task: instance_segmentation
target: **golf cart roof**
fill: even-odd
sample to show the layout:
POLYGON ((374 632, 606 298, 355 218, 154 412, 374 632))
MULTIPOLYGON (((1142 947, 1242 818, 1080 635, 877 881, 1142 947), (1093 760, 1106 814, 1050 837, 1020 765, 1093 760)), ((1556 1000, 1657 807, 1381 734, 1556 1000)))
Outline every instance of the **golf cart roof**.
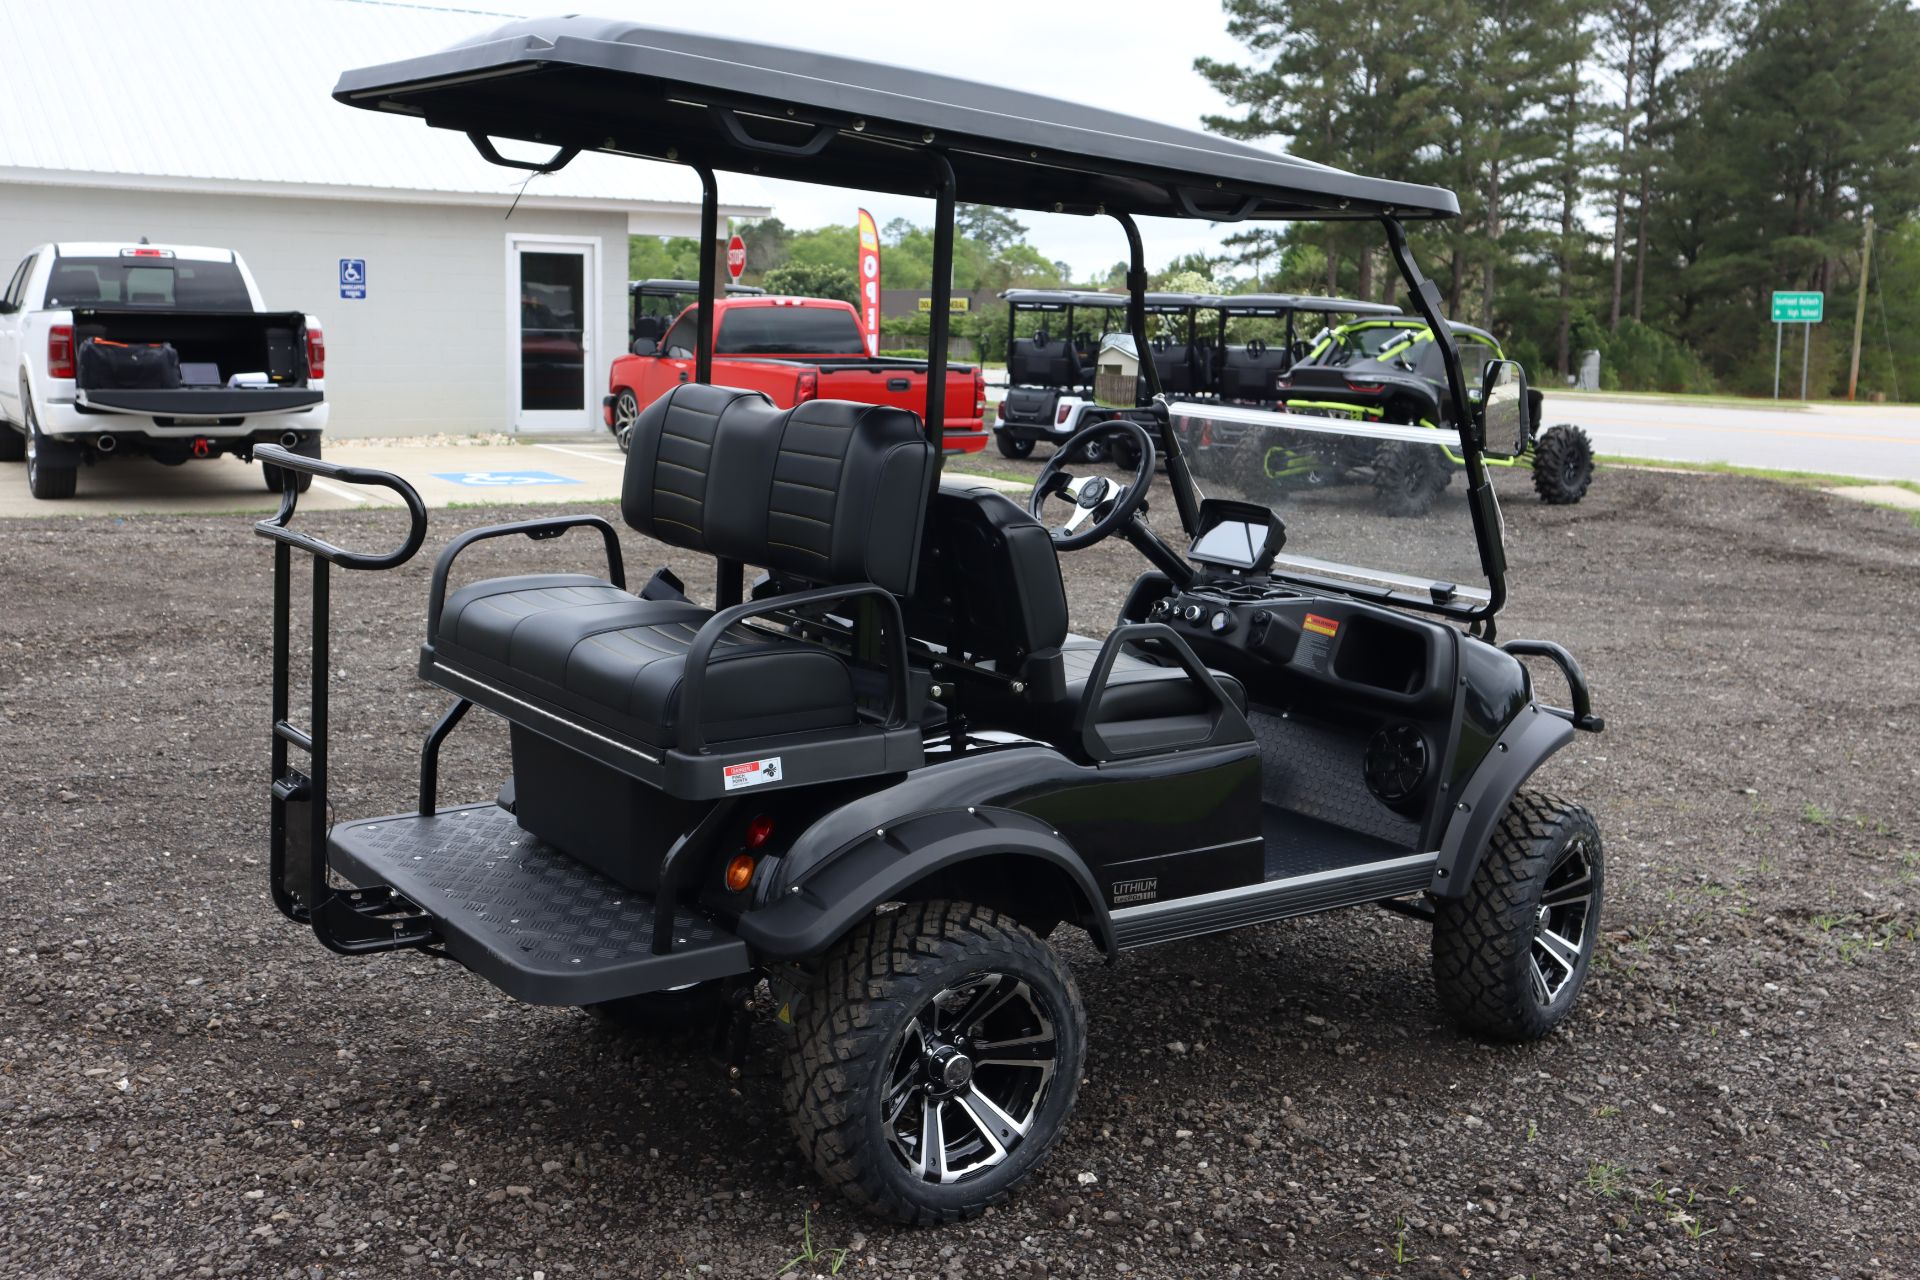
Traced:
MULTIPOLYGON (((1118 310, 1127 308, 1128 295, 1091 290, 1009 289, 998 295, 1013 306, 1027 309, 1057 311, 1069 307, 1092 307, 1118 310)), ((1177 314, 1193 308, 1209 308, 1219 301, 1214 295, 1165 292, 1149 292, 1144 295, 1146 311, 1151 314, 1177 314)))
POLYGON ((930 194, 937 165, 914 154, 938 149, 953 167, 958 199, 1016 209, 1238 220, 1453 217, 1459 212, 1456 196, 1443 189, 1366 177, 1221 137, 974 81, 812 51, 580 15, 516 21, 435 53, 346 71, 333 92, 345 104, 420 117, 433 126, 465 132, 487 154, 496 136, 556 148, 551 161, 519 162, 521 167, 556 168, 578 150, 605 151, 871 191, 916 196, 930 194))
MULTIPOLYGON (((1386 315, 1368 315, 1346 327, 1356 327, 1373 324, 1396 325, 1425 329, 1429 327, 1425 319, 1417 315, 1396 312, 1386 315)), ((1448 321, 1449 326, 1454 333, 1476 336, 1493 345, 1499 345, 1493 334, 1482 328, 1458 321, 1448 321)))
POLYGON ((1398 315, 1398 309, 1389 305, 1346 298, 1314 295, 1276 294, 1224 295, 1218 299, 1218 309, 1230 316, 1282 315, 1291 312, 1346 314, 1367 317, 1398 315))
MULTIPOLYGON (((629 281, 630 294, 648 296, 671 297, 699 293, 699 281, 663 279, 629 281)), ((728 294, 747 296, 764 295, 765 291, 762 287, 732 283, 728 283, 723 287, 728 294)))

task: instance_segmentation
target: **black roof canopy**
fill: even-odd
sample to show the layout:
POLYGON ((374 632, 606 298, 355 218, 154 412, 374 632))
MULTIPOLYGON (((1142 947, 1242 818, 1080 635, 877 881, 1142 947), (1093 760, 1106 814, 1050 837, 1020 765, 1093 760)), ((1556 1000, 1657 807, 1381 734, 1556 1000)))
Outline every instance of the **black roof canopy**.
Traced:
POLYGON ((1447 190, 1365 177, 1204 133, 930 72, 712 35, 576 15, 514 22, 442 51, 343 73, 333 95, 346 104, 414 115, 437 127, 564 148, 616 152, 781 178, 905 195, 928 194, 936 165, 924 152, 939 149, 953 166, 959 200, 1017 209, 1215 219, 1454 217, 1458 200, 1447 190))
POLYGON ((1399 308, 1389 305, 1347 298, 1318 295, 1274 294, 1239 294, 1221 296, 1218 300, 1218 308, 1230 316, 1280 315, 1289 312, 1349 314, 1365 317, 1398 315, 1399 308))
MULTIPOLYGON (((1014 288, 1002 292, 999 296, 1014 306, 1036 310, 1063 310, 1068 306, 1113 309, 1125 309, 1129 304, 1129 295, 1093 290, 1014 288)), ((1150 314, 1174 314, 1194 308, 1214 307, 1218 300, 1214 295, 1150 291, 1143 294, 1145 310, 1150 314)))

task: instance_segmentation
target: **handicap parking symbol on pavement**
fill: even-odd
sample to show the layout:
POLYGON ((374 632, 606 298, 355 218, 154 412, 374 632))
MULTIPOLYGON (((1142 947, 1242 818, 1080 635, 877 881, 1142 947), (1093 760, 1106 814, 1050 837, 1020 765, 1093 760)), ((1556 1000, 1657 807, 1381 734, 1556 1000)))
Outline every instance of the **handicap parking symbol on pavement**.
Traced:
POLYGON ((339 285, 341 298, 346 299, 363 300, 366 296, 366 263, 365 259, 349 258, 339 259, 339 285))
POLYGON ((561 484, 569 485, 583 483, 577 479, 539 470, 518 470, 514 471, 475 471, 448 473, 434 473, 436 478, 455 484, 471 487, 514 487, 561 484))

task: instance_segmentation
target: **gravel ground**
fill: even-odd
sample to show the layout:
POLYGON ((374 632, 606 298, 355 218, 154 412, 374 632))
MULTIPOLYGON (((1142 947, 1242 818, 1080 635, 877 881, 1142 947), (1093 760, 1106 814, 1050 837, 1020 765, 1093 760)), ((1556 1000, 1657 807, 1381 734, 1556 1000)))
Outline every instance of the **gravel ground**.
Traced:
MULTIPOLYGON (((1110 966, 1061 933, 1091 1012, 1092 1054, 1076 1117, 1054 1160, 1014 1203, 964 1227, 912 1232, 865 1219, 824 1194, 795 1159, 777 1105, 775 1031, 764 1023, 738 1097, 698 1041, 623 1037, 574 1012, 518 1006, 461 970, 418 956, 336 959, 272 911, 264 887, 269 552, 238 517, 31 520, 0 528, 0 994, 8 1011, 0 1040, 0 1274, 27 1277, 772 1276, 813 1243, 798 1272, 916 1276, 1568 1276, 1913 1277, 1920 1240, 1920 1026, 1914 933, 1920 918, 1919 532, 1905 516, 1743 478, 1608 471, 1581 507, 1549 510, 1511 493, 1507 509, 1515 597, 1503 633, 1561 639, 1585 661, 1610 731, 1581 739, 1550 766, 1551 785, 1595 809, 1611 854, 1605 933, 1594 978, 1569 1025, 1538 1046, 1488 1048, 1443 1024, 1429 987, 1423 926, 1369 909, 1154 948, 1110 966)), ((497 513, 441 513, 427 552, 402 572, 337 578, 336 805, 343 817, 408 808, 419 736, 442 701, 410 674, 432 554, 449 534, 497 513)), ((1067 561, 1078 626, 1100 631, 1137 564, 1112 542, 1067 561)), ((490 796, 504 768, 504 732, 473 723, 448 746, 443 795, 490 796)), ((312 528, 359 546, 398 535, 391 513, 315 515, 312 528)), ((517 542, 490 546, 472 568, 587 555, 517 542)), ((659 549, 628 537, 631 565, 656 564, 659 549)))

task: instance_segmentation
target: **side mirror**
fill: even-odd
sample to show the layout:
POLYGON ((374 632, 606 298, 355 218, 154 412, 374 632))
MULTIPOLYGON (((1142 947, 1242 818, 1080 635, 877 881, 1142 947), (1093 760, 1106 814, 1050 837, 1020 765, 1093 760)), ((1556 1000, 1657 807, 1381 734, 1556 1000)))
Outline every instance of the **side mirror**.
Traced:
POLYGON ((658 347, 655 339, 643 336, 634 338, 630 345, 630 353, 636 356, 651 356, 657 354, 658 347))
POLYGON ((1531 437, 1530 397, 1524 368, 1517 362, 1510 360, 1492 360, 1485 367, 1479 402, 1480 433, 1484 451, 1493 457, 1515 457, 1525 452, 1531 437))

